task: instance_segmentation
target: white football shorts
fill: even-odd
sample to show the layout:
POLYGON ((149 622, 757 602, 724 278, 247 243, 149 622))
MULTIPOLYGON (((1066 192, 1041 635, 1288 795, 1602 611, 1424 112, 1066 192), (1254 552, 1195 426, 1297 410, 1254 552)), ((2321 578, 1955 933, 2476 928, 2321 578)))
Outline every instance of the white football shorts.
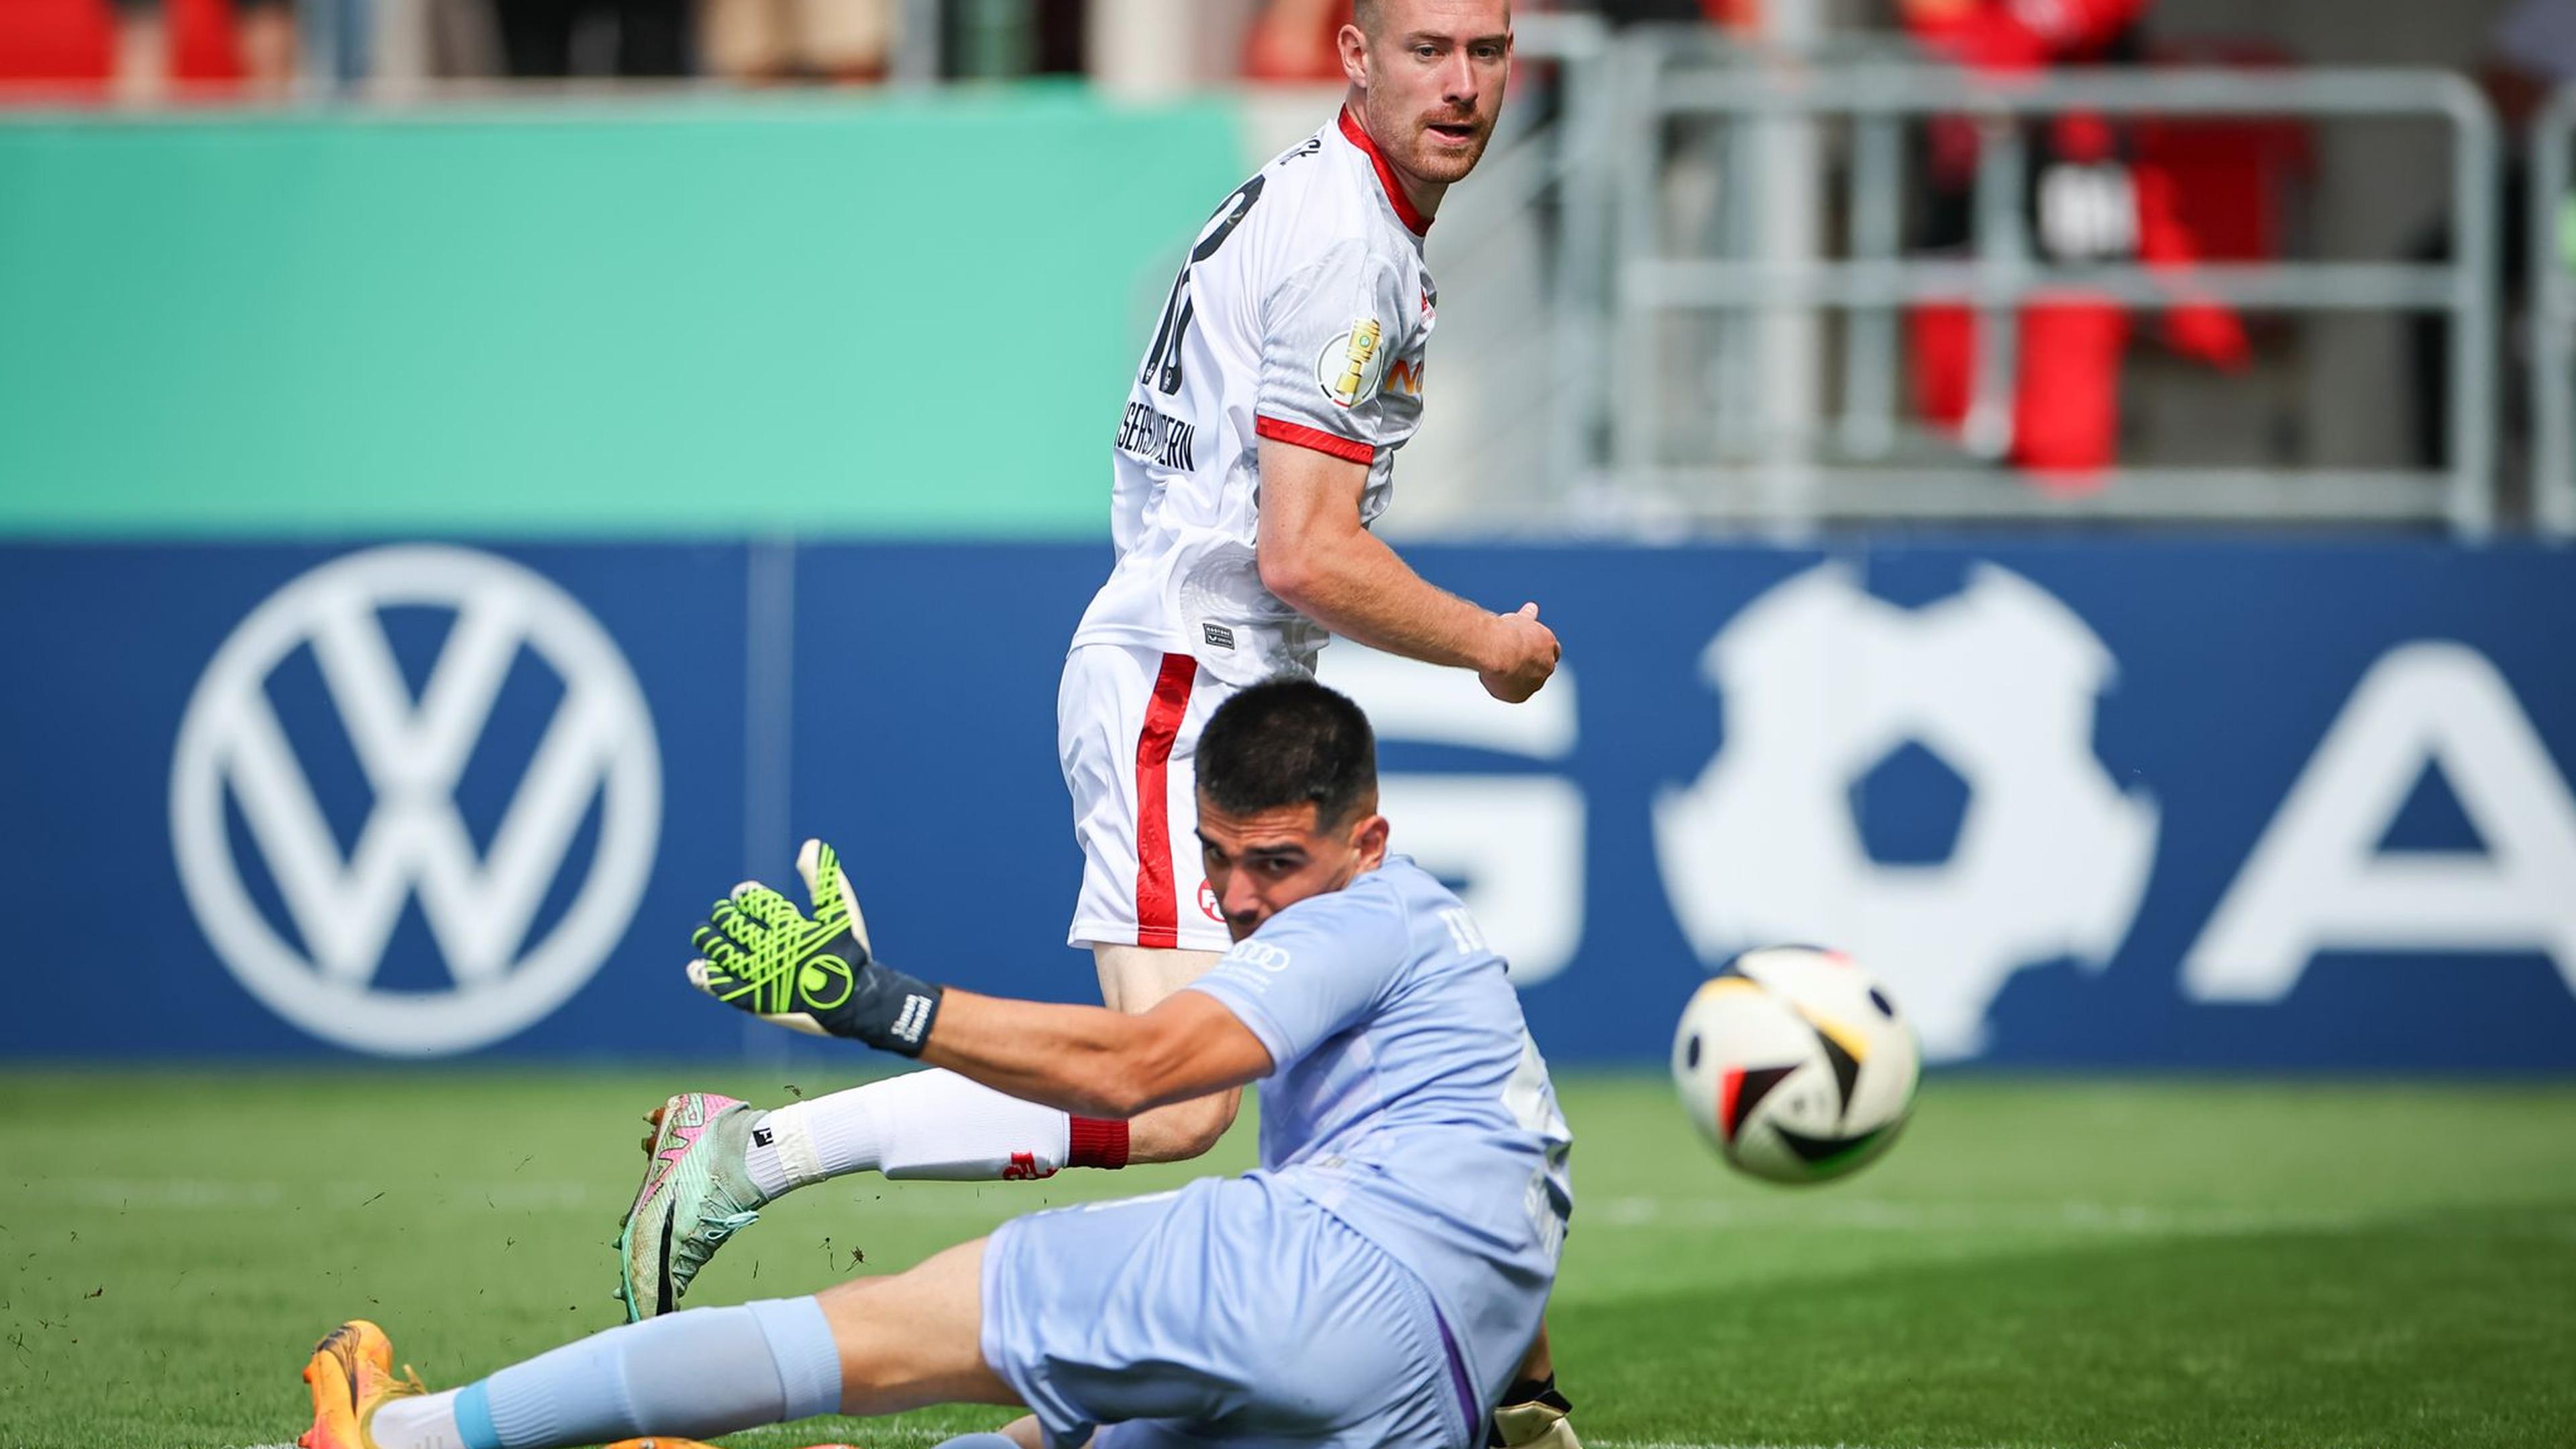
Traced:
POLYGON ((1205 720, 1233 691, 1184 655, 1110 644, 1084 644, 1069 651, 1058 695, 1059 757, 1086 866, 1067 942, 1078 947, 1098 944, 1222 951, 1232 944, 1205 878, 1196 830, 1193 757, 1205 720))

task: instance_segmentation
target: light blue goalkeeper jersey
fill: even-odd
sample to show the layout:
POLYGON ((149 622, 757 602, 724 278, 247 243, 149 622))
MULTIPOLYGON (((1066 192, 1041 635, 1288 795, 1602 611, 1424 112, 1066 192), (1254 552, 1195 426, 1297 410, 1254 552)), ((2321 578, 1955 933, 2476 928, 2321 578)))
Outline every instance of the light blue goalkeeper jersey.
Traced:
POLYGON ((1490 1405, 1505 1388, 1540 1321, 1571 1211, 1570 1136, 1500 957, 1488 947, 1460 899, 1407 857, 1394 856, 1346 889, 1293 904, 1234 947, 1194 987, 1222 1003, 1262 1041, 1275 1067, 1261 1087, 1260 1147, 1264 1173, 1335 1216, 1417 1274, 1464 1353, 1479 1403, 1490 1405))

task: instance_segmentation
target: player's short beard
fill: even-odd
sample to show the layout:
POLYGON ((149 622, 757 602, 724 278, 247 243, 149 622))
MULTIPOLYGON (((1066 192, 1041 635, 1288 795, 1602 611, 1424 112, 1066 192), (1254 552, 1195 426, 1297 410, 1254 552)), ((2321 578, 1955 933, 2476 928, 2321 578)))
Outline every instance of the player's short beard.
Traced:
POLYGON ((1409 168, 1426 180, 1441 184, 1452 184, 1464 179, 1480 161, 1491 138, 1492 126, 1490 122, 1480 123, 1470 117, 1467 123, 1480 125, 1470 148, 1464 151, 1447 151, 1436 148, 1427 140, 1423 120, 1419 118, 1406 133, 1412 155, 1408 158, 1409 168))
POLYGON ((1370 132, 1380 148, 1404 170, 1422 180, 1443 186, 1463 180, 1477 166, 1491 139, 1494 124, 1491 117, 1409 114, 1399 117, 1381 117, 1372 106, 1368 119, 1370 132), (1454 120, 1479 127, 1471 146, 1462 152, 1435 148, 1427 139, 1427 126, 1432 122, 1454 120))

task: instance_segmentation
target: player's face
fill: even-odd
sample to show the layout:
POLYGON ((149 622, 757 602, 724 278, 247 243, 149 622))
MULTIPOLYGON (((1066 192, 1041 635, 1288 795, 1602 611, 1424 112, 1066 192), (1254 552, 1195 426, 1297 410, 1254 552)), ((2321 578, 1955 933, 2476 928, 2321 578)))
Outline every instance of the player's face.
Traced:
POLYGON ((1504 0, 1385 0, 1373 35, 1345 26, 1343 52, 1346 70, 1362 88, 1365 127, 1391 165, 1425 182, 1444 185, 1464 179, 1485 152, 1503 101, 1511 53, 1509 4, 1504 0))
POLYGON ((1244 940, 1274 913, 1298 901, 1344 888, 1358 875, 1383 863, 1389 824, 1376 813, 1374 797, 1365 800, 1336 828, 1320 827, 1317 807, 1308 802, 1236 816, 1218 808, 1202 793, 1198 797, 1198 829, 1206 876, 1233 940, 1244 940))

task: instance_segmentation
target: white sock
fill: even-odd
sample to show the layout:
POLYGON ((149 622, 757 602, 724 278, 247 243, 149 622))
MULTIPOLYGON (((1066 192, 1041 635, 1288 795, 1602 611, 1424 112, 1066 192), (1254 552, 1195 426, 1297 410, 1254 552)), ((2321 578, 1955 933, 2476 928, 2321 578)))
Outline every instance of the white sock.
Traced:
POLYGON ((380 1449, 466 1449, 466 1441, 458 1424, 454 1406, 459 1392, 452 1389, 419 1397, 395 1399, 385 1403, 370 1422, 368 1436, 380 1449))
POLYGON ((931 1069, 872 1083, 770 1111, 754 1121, 746 1168, 756 1186, 768 1198, 829 1177, 871 1169, 892 1178, 974 1181, 1045 1177, 1067 1165, 1071 1118, 1060 1110, 1023 1101, 944 1070, 931 1069))

